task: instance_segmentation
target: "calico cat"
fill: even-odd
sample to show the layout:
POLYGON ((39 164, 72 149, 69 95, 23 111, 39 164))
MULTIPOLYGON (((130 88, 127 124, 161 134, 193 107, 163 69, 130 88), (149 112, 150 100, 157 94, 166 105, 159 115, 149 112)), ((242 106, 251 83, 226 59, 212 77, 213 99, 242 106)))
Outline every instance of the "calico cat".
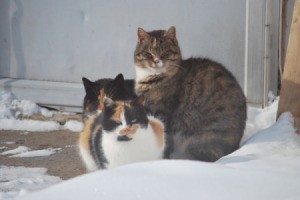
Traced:
POLYGON ((188 159, 206 161, 214 161, 234 151, 238 148, 245 127, 246 117, 246 100, 242 90, 234 76, 221 64, 206 58, 190 58, 186 60, 182 60, 180 48, 176 36, 176 30, 174 26, 166 30, 158 30, 147 32, 140 28, 137 30, 138 41, 134 55, 136 74, 136 83, 135 88, 137 93, 145 95, 146 101, 145 106, 149 107, 152 112, 155 116, 160 116, 163 120, 166 127, 166 131, 168 138, 166 157, 174 159, 188 159))
POLYGON ((100 111, 85 121, 85 126, 83 131, 80 135, 79 144, 80 154, 89 172, 99 169, 103 169, 110 168, 130 163, 153 160, 162 159, 165 145, 164 132, 164 126, 161 121, 151 116, 147 115, 143 105, 144 99, 142 96, 134 100, 126 101, 114 101, 103 94, 105 93, 103 88, 100 93, 99 104, 97 109, 100 111))
POLYGON ((84 98, 83 104, 83 108, 82 117, 83 121, 87 120, 90 116, 92 116, 97 113, 97 109, 99 102, 99 91, 103 88, 107 96, 113 99, 114 100, 128 100, 133 99, 137 97, 134 90, 134 84, 135 86, 134 80, 124 80, 124 78, 122 74, 118 74, 115 78, 116 79, 101 79, 94 82, 91 81, 84 77, 82 79, 86 94, 84 98))

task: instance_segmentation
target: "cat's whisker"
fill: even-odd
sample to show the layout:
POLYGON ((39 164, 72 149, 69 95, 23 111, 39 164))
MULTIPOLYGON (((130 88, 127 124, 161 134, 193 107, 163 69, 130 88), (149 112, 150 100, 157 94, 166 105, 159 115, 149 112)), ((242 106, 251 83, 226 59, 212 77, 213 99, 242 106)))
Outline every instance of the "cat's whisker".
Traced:
POLYGON ((113 96, 115 96, 118 91, 119 90, 115 87, 114 86, 110 92, 110 95, 113 96))
POLYGON ((175 67, 179 69, 179 70, 183 70, 185 68, 178 64, 175 65, 172 65, 175 67))
POLYGON ((92 89, 94 90, 92 90, 94 95, 97 96, 99 95, 99 91, 95 88, 92 89))

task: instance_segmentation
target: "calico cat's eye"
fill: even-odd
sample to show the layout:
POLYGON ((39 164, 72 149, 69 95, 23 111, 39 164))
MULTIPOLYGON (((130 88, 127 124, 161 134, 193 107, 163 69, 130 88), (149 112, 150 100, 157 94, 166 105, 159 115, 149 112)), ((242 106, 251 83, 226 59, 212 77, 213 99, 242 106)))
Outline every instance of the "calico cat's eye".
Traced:
POLYGON ((137 122, 136 118, 135 120, 134 118, 133 121, 132 119, 130 123, 133 124, 137 122))
POLYGON ((137 123, 137 119, 131 119, 133 120, 129 120, 127 123, 128 125, 132 126, 132 125, 137 123))
POLYGON ((119 126, 121 126, 123 123, 119 121, 118 121, 115 123, 119 126))

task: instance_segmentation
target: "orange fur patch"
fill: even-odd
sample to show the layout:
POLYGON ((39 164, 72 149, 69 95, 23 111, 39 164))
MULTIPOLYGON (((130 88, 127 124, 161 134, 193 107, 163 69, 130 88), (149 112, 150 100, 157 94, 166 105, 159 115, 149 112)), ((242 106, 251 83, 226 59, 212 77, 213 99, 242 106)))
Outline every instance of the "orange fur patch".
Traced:
POLYGON ((133 136, 137 131, 139 127, 139 125, 137 124, 133 124, 132 126, 122 129, 119 134, 122 135, 126 135, 130 138, 134 137, 133 136))
POLYGON ((112 116, 111 119, 115 121, 121 121, 121 117, 122 111, 123 113, 125 111, 125 107, 131 108, 131 105, 129 103, 125 103, 121 101, 116 101, 115 103, 116 105, 115 112, 112 116))
POLYGON ((91 130, 93 122, 94 122, 95 118, 96 117, 91 117, 90 119, 85 122, 83 131, 80 134, 79 142, 82 147, 86 150, 89 151, 90 149, 90 145, 89 141, 91 140, 92 134, 92 130, 91 130))
POLYGON ((124 103, 116 102, 116 105, 115 112, 112 116, 111 119, 115 121, 121 121, 121 115, 123 111, 124 113, 124 103))
POLYGON ((98 110, 101 110, 101 112, 104 108, 104 97, 105 95, 103 87, 99 92, 98 99, 99 103, 98 106, 98 110))
POLYGON ((104 103, 103 102, 99 102, 98 106, 98 110, 101 110, 101 112, 104 108, 104 103))
POLYGON ((158 144, 162 146, 163 144, 164 146, 164 139, 165 141, 164 134, 164 127, 160 124, 157 122, 153 120, 149 120, 150 125, 152 128, 154 132, 157 139, 158 144))

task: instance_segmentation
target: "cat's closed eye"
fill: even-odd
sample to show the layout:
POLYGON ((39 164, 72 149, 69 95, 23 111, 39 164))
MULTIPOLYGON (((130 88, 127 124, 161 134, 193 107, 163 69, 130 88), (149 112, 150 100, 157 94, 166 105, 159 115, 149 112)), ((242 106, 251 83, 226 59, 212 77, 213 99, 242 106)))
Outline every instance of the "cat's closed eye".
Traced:
POLYGON ((116 124, 119 126, 123 125, 123 123, 119 121, 116 121, 116 124))
POLYGON ((151 53, 144 51, 143 54, 144 57, 148 59, 152 59, 152 57, 153 57, 151 53))
POLYGON ((172 52, 168 51, 169 52, 165 52, 161 54, 161 57, 162 59, 170 57, 172 54, 172 52))
POLYGON ((141 51, 143 52, 138 53, 136 57, 139 61, 148 60, 152 59, 153 57, 151 53, 145 51, 141 51))

